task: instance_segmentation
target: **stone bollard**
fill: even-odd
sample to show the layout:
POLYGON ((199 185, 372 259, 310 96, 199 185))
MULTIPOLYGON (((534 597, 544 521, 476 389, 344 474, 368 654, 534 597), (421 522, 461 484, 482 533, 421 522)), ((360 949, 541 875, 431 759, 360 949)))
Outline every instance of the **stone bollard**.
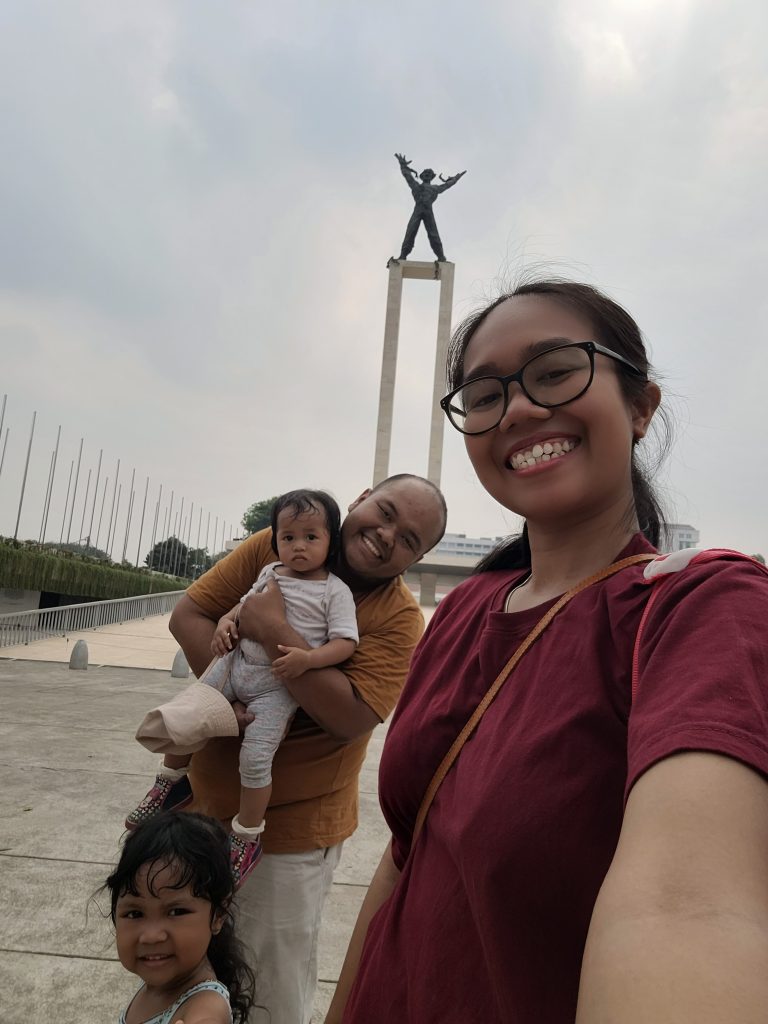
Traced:
POLYGON ((176 654, 173 663, 171 671, 171 678, 188 678, 190 673, 190 669, 183 651, 179 649, 176 654))
POLYGON ((73 647, 69 662, 69 668, 73 670, 87 670, 88 666, 88 648, 87 644, 83 639, 79 639, 73 647))

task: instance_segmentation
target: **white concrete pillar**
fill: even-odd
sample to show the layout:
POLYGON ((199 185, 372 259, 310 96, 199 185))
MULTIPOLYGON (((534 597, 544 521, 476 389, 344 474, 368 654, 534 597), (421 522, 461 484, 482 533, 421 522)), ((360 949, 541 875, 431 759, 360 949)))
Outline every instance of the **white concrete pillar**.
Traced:
POLYGON ((379 404, 373 479, 374 487, 388 476, 391 444, 394 395, 401 307, 402 299, 403 263, 392 260, 389 265, 389 274, 379 404))
POLYGON ((388 476, 391 445, 394 395, 403 283, 405 278, 440 281, 440 290, 434 378, 431 399, 431 410, 427 476, 435 485, 440 486, 443 441, 444 415, 438 404, 444 390, 445 362, 450 333, 455 264, 447 262, 442 263, 408 260, 390 260, 388 289, 373 480, 374 487, 388 476))
POLYGON ((445 371, 448 346, 450 338, 455 264, 446 262, 439 264, 440 274, 440 298, 439 303, 435 366, 433 389, 427 477, 435 486, 440 487, 445 416, 438 403, 445 390, 445 371))

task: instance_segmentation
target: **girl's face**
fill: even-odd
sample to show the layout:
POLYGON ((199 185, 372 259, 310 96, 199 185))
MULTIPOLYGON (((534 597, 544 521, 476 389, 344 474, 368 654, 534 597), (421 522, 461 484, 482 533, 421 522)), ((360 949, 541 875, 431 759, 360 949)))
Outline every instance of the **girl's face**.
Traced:
POLYGON ((297 515, 290 509, 284 509, 277 516, 276 545, 280 561, 294 571, 301 574, 317 571, 323 567, 327 558, 330 544, 330 535, 323 510, 305 512, 297 515))
MULTIPOLYGON (((481 484, 502 505, 526 518, 532 524, 563 525, 583 521, 614 506, 622 516, 632 499, 631 456, 633 437, 643 437, 658 402, 658 390, 650 384, 643 399, 630 405, 622 394, 613 360, 596 353, 594 379, 588 391, 573 402, 551 410, 531 404, 516 384, 511 384, 509 406, 498 428, 480 436, 465 436, 466 449, 481 484), (558 456, 528 465, 520 456, 541 456, 537 446, 558 456)), ((517 371, 531 355, 530 346, 552 339, 553 344, 597 340, 592 322, 566 306, 542 296, 519 296, 503 302, 491 312, 470 341, 464 357, 464 381, 486 374, 505 375, 517 371)))
POLYGON ((213 916, 211 902, 193 895, 191 887, 173 888, 177 876, 172 864, 159 868, 155 863, 142 866, 136 880, 137 895, 123 894, 117 900, 115 920, 117 949, 119 958, 124 967, 141 978, 149 989, 172 994, 178 987, 187 985, 201 969, 207 970, 207 951, 213 934, 217 934, 222 924, 222 916, 213 916))

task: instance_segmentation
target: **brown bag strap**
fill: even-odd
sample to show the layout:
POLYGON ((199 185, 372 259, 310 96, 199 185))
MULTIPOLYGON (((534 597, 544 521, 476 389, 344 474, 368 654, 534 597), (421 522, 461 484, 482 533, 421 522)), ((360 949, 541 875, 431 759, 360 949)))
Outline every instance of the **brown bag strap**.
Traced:
POLYGON ((639 554, 622 559, 580 582, 565 594, 546 612, 519 646, 500 672, 456 738, 437 769, 427 788, 416 818, 411 845, 412 849, 421 831, 429 809, 439 788, 463 747, 475 729, 502 686, 523 656, 543 632, 558 613, 571 599, 584 590, 629 566, 651 560, 657 556, 653 554, 639 554))

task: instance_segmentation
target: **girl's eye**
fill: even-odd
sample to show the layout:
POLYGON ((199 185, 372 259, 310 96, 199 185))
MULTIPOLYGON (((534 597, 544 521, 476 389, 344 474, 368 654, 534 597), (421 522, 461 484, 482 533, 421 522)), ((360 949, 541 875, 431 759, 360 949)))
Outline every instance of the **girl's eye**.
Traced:
POLYGON ((143 916, 140 910, 134 909, 130 909, 123 912, 119 915, 121 918, 131 920, 139 919, 143 916))
POLYGON ((192 912, 189 908, 181 907, 174 907, 169 912, 169 916, 173 917, 186 915, 192 912))

